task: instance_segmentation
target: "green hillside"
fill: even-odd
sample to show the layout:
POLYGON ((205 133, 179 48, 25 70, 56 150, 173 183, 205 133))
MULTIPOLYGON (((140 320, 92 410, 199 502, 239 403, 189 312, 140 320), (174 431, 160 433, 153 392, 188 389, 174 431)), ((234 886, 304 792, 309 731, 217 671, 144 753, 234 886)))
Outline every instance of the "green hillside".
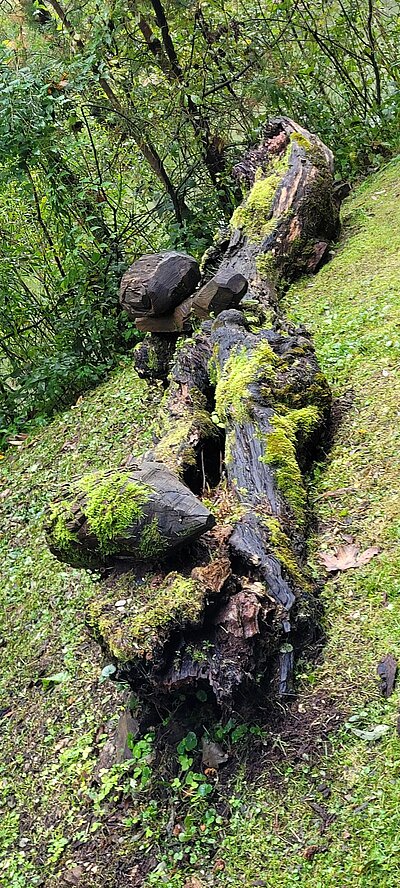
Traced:
MULTIPOLYGON (((316 553, 354 540, 362 549, 377 545, 381 553, 367 565, 328 579, 323 593, 327 637, 323 662, 298 664, 300 693, 292 707, 287 727, 278 731, 219 729, 235 765, 197 809, 189 800, 180 836, 167 827, 172 814, 154 780, 143 804, 138 804, 126 766, 111 772, 108 781, 92 782, 98 756, 124 705, 125 690, 100 680, 104 659, 85 627, 85 605, 96 593, 96 577, 59 563, 47 550, 40 527, 44 503, 61 482, 90 469, 116 466, 131 453, 147 448, 151 423, 161 392, 148 389, 125 362, 107 382, 35 435, 11 447, 0 463, 1 534, 0 723, 2 746, 0 765, 0 885, 9 888, 68 886, 114 888, 151 885, 197 888, 204 885, 324 888, 393 888, 398 882, 400 815, 400 741, 396 731, 399 703, 398 691, 386 701, 380 696, 375 667, 388 652, 400 658, 400 524, 398 503, 400 495, 400 160, 396 160, 365 182, 345 204, 343 234, 333 259, 316 277, 303 281, 288 293, 285 308, 289 315, 312 330, 319 359, 338 399, 341 417, 327 462, 317 467, 310 491, 320 528, 311 545, 314 571, 324 575, 316 553), (245 771, 253 740, 266 766, 245 771), (388 726, 380 740, 355 735, 380 725, 388 726)), ((145 790, 145 750, 137 750, 139 791, 145 790)))

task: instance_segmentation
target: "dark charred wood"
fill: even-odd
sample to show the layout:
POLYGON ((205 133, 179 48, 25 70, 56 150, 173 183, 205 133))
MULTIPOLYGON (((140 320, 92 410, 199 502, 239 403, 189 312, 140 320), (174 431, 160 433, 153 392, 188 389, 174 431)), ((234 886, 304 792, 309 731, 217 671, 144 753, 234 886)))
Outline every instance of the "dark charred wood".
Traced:
POLYGON ((134 349, 133 357, 136 371, 140 377, 148 379, 166 381, 172 365, 177 342, 177 336, 173 334, 160 336, 155 334, 147 337, 134 349))
MULTIPOLYGON (((314 272, 327 257, 330 243, 338 234, 340 191, 334 194, 332 154, 320 140, 287 118, 278 118, 267 127, 262 144, 246 156, 235 172, 250 192, 233 216, 229 242, 221 246, 216 278, 194 292, 200 277, 195 267, 185 278, 182 263, 195 261, 178 253, 176 287, 168 279, 160 257, 145 257, 141 267, 123 280, 121 299, 142 329, 160 332, 160 338, 172 343, 180 331, 192 330, 194 313, 218 315, 177 348, 154 434, 154 446, 142 464, 124 467, 129 474, 150 465, 162 476, 161 464, 169 474, 170 486, 155 485, 142 530, 155 525, 165 539, 176 540, 176 518, 161 519, 166 493, 173 498, 173 511, 184 521, 196 515, 196 528, 158 554, 157 572, 144 579, 136 573, 116 576, 91 605, 90 625, 118 667, 118 673, 143 693, 162 694, 210 689, 218 703, 230 709, 242 691, 255 690, 262 676, 270 690, 281 695, 291 694, 294 655, 315 634, 319 610, 315 586, 306 566, 308 513, 305 475, 323 441, 331 404, 330 390, 319 367, 309 333, 291 326, 280 313, 279 298, 287 283, 304 271, 314 272), (214 498, 217 526, 200 498, 202 494, 214 498), (246 299, 237 307, 248 284, 246 299)), ((80 534, 80 554, 92 536, 85 495, 76 502, 67 532, 80 534)), ((138 561, 144 537, 131 532, 119 534, 113 554, 129 555, 138 561)))
POLYGON ((192 328, 192 317, 204 320, 211 315, 216 315, 230 307, 237 307, 247 291, 247 280, 240 274, 232 272, 227 267, 223 272, 216 274, 202 287, 176 307, 172 314, 161 317, 145 317, 136 319, 136 325, 141 332, 164 333, 170 333, 189 332, 192 328))
POLYGON ((212 420, 213 390, 209 375, 209 363, 212 356, 212 347, 210 337, 210 322, 205 322, 192 341, 186 342, 177 352, 171 371, 169 384, 156 428, 155 457, 163 462, 197 492, 203 491, 207 479, 215 484, 219 481, 224 436, 212 420))
POLYGON ((200 280, 200 272, 198 264, 194 258, 183 253, 171 251, 163 253, 144 255, 129 268, 123 276, 120 289, 120 303, 132 318, 139 318, 145 316, 158 316, 170 313, 175 307, 194 291, 200 280))
POLYGON ((211 313, 217 315, 229 308, 237 308, 240 302, 247 291, 248 285, 247 280, 243 275, 233 272, 228 267, 223 271, 219 272, 215 275, 199 290, 193 296, 192 310, 195 316, 203 320, 207 318, 211 313))
POLYGON ((47 526, 47 536, 50 548, 58 557, 74 563, 91 565, 91 555, 101 561, 116 555, 140 561, 159 560, 168 556, 173 550, 187 545, 214 526, 215 520, 211 513, 175 475, 162 463, 147 458, 127 466, 124 472, 92 473, 64 490, 63 499, 52 504, 47 526))

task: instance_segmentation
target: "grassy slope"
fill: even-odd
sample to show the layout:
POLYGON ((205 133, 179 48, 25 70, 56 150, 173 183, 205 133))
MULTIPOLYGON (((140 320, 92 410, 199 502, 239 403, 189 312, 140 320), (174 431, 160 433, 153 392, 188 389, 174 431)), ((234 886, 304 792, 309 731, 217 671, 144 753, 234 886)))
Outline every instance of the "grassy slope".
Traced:
MULTIPOLYGON (((398 885, 400 842, 400 740, 395 730, 400 701, 398 691, 386 702, 377 692, 376 664, 389 651, 400 659, 400 163, 398 159, 359 188, 344 208, 344 237, 333 261, 313 279, 301 283, 289 292, 285 308, 294 320, 304 322, 313 333, 319 358, 337 397, 353 389, 355 402, 344 418, 326 465, 317 469, 313 493, 320 531, 314 542, 315 550, 330 549, 350 535, 364 547, 378 544, 382 553, 364 569, 350 571, 327 583, 324 594, 328 640, 323 664, 313 669, 303 683, 303 690, 297 705, 300 713, 325 697, 351 715, 360 715, 357 729, 385 724, 391 728, 379 743, 367 743, 342 727, 318 762, 283 763, 278 770, 288 786, 287 796, 275 795, 265 783, 246 803, 226 840, 224 885, 303 886, 309 888, 378 888, 398 885), (310 807, 310 803, 323 804, 336 819, 321 836, 321 820, 310 807), (331 794, 326 801, 317 789, 327 784, 331 794), (323 851, 312 856, 313 846, 323 851)), ((320 726, 316 717, 314 728, 317 742, 320 726)))
POLYGON ((92 576, 57 562, 46 548, 40 526, 43 505, 60 482, 89 469, 117 466, 132 451, 145 449, 150 439, 149 422, 156 408, 158 393, 149 391, 128 365, 117 371, 111 379, 50 425, 17 453, 12 452, 0 464, 1 529, 0 546, 0 658, 0 708, 11 707, 0 720, 1 753, 0 762, 0 883, 5 888, 25 888, 43 883, 44 873, 52 885, 51 874, 57 870, 59 858, 70 842, 80 836, 83 841, 96 827, 87 794, 96 754, 99 727, 121 711, 121 694, 112 685, 98 686, 102 660, 98 646, 89 639, 84 623, 84 605, 95 588, 92 576), (40 677, 67 672, 61 684, 46 690, 40 677))
MULTIPOLYGON (((329 548, 349 533, 363 546, 379 544, 382 554, 366 567, 328 582, 325 591, 328 639, 323 665, 303 667, 302 692, 294 707, 300 721, 307 712, 307 729, 321 752, 319 757, 293 756, 278 737, 284 755, 275 768, 287 791, 276 791, 265 777, 247 789, 240 780, 233 789, 235 812, 217 854, 224 864, 209 865, 204 845, 204 865, 195 867, 202 882, 213 885, 326 888, 392 888, 397 882, 400 823, 400 742, 395 733, 399 693, 386 702, 378 696, 375 674, 376 662, 389 651, 400 657, 400 560, 397 547, 400 526, 397 505, 400 489, 399 454, 400 377, 397 373, 400 349, 400 163, 396 161, 361 187, 345 208, 345 237, 335 259, 315 278, 290 291, 286 309, 313 330, 318 353, 337 395, 354 389, 354 405, 344 419, 327 464, 317 471, 313 493, 321 527, 314 549, 329 548), (377 744, 365 743, 342 726, 327 747, 321 738, 321 703, 325 724, 337 709, 360 715, 360 727, 386 723, 391 731, 377 744), (320 803, 336 818, 321 836, 321 821, 309 804, 320 803), (331 790, 328 799, 319 791, 322 784, 331 790), (322 851, 312 857, 312 846, 322 851)), ((91 804, 88 789, 98 747, 99 726, 117 713, 121 698, 110 684, 98 686, 101 657, 82 625, 84 604, 95 588, 90 576, 58 564, 45 549, 38 525, 49 488, 89 467, 116 465, 134 447, 147 445, 151 410, 145 388, 126 367, 114 378, 53 423, 33 442, 0 464, 2 609, 1 704, 12 708, 1 720, 0 797, 3 809, 1 818, 0 885, 4 888, 63 885, 64 859, 73 860, 75 843, 81 845, 95 834, 97 853, 90 852, 79 887, 121 888, 139 883, 118 868, 121 856, 128 860, 134 838, 120 826, 118 809, 104 821, 91 804), (67 671, 67 680, 47 691, 39 676, 67 671), (107 830, 111 816, 114 843, 110 851, 107 830)), ((152 876, 148 884, 183 886, 185 872, 168 868, 152 876)))

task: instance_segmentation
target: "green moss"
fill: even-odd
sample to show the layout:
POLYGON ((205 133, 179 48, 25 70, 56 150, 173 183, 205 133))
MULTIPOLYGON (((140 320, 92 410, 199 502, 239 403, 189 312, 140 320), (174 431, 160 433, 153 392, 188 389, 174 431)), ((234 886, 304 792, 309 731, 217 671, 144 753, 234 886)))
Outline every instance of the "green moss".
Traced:
POLYGON ((166 540, 159 531, 158 520, 155 516, 150 523, 143 528, 139 548, 139 553, 144 559, 158 555, 160 555, 165 551, 167 544, 166 540))
POLYGON ((224 460, 226 466, 232 461, 232 453, 235 443, 235 433, 233 429, 228 429, 225 440, 225 445, 224 460))
POLYGON ((161 415, 161 420, 157 432, 160 439, 155 448, 156 458, 163 462, 170 469, 181 476, 187 467, 195 466, 197 462, 197 452, 196 445, 191 443, 198 441, 199 431, 202 438, 214 436, 216 432, 214 424, 208 411, 205 397, 195 390, 189 393, 194 406, 185 408, 178 417, 172 417, 170 413, 166 411, 161 415))
MULTIPOLYGON (((286 407, 291 408, 301 408, 310 404, 318 406, 321 414, 328 409, 331 403, 331 393, 325 375, 321 372, 316 372, 313 377, 313 383, 297 392, 292 384, 285 382, 282 386, 280 376, 277 375, 274 388, 277 400, 286 407)), ((292 349, 291 354, 296 353, 296 349, 292 349)))
POLYGON ((307 139, 304 135, 296 131, 291 133, 290 138, 291 141, 295 141, 296 143, 307 151, 310 151, 313 147, 309 139, 307 139))
POLYGON ((77 540, 75 535, 68 527, 68 523, 73 520, 70 503, 65 501, 57 502, 51 504, 47 522, 47 536, 50 546, 59 552, 67 554, 76 544, 77 540))
POLYGON ((311 589, 311 584, 297 560, 293 552, 290 539, 282 528, 279 518, 269 517, 267 518, 262 518, 262 523, 267 527, 269 531, 274 554, 278 559, 294 582, 296 586, 303 590, 311 589))
POLYGON ((306 437, 310 435, 317 425, 320 419, 320 413, 317 407, 312 406, 290 410, 285 414, 275 414, 271 421, 272 430, 269 434, 264 436, 265 451, 261 459, 266 463, 274 468, 278 487, 283 496, 291 508, 298 522, 303 523, 307 496, 300 468, 297 460, 296 449, 297 436, 301 433, 306 437))
POLYGON ((215 393, 216 413, 221 422, 226 422, 228 417, 236 422, 244 422, 249 416, 251 396, 249 386, 261 377, 266 386, 274 377, 276 364, 278 360, 267 341, 262 339, 250 355, 244 346, 232 352, 219 376, 215 393))
POLYGON ((277 268, 275 259, 271 252, 267 253, 261 253, 256 256, 256 265, 257 271, 261 279, 269 279, 274 285, 279 277, 279 273, 277 268))
POLYGON ((201 584, 172 571, 157 588, 144 584, 138 585, 135 577, 129 573, 120 578, 111 593, 97 595, 88 607, 89 622, 96 635, 106 644, 112 655, 122 662, 151 657, 156 649, 162 645, 172 623, 177 627, 192 623, 196 624, 202 613, 205 592, 201 584), (126 600, 125 610, 116 608, 115 600, 126 600))
POLYGON ((242 229, 250 241, 254 243, 260 243, 274 228, 276 224, 276 219, 272 217, 273 204, 276 192, 288 167, 290 151, 286 151, 284 155, 272 163, 270 172, 264 175, 261 171, 257 171, 255 181, 245 201, 235 210, 231 219, 231 227, 242 229))
POLYGON ((116 472, 104 474, 96 472, 86 475, 78 482, 77 487, 86 495, 85 513, 87 517, 90 530, 97 538, 99 545, 99 549, 102 554, 111 554, 118 549, 117 539, 123 536, 128 527, 141 519, 143 515, 143 506, 148 500, 152 490, 147 485, 132 481, 128 472, 116 472))
POLYGON ((158 356, 156 351, 154 347, 154 345, 150 344, 148 348, 148 368, 151 370, 156 370, 158 367, 158 356))

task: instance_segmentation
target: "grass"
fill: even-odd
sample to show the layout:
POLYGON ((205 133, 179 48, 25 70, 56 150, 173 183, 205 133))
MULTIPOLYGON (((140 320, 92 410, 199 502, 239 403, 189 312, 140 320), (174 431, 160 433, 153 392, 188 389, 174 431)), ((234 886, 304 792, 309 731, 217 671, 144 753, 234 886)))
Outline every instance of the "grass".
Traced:
MULTIPOLYGON (((150 444, 149 422, 158 404, 158 390, 148 391, 146 384, 139 380, 130 365, 121 366, 111 379, 54 421, 35 438, 27 440, 18 450, 10 451, 0 463, 1 531, 0 689, 1 735, 0 788, 0 885, 5 888, 26 888, 37 885, 58 886, 60 859, 74 842, 87 843, 96 831, 101 839, 103 831, 101 817, 94 818, 89 796, 95 762, 110 725, 118 719, 123 699, 120 690, 111 684, 99 685, 102 662, 101 651, 89 636, 85 626, 85 604, 94 593, 96 576, 64 566, 50 555, 40 527, 44 506, 64 480, 104 467, 116 468, 131 451, 142 450, 150 444)), ((96 861, 89 858, 85 885, 97 884, 96 861)))
POLYGON ((319 527, 310 547, 313 572, 322 574, 316 554, 353 538, 362 548, 377 544, 381 553, 368 565, 327 581, 324 591, 327 639, 322 663, 298 665, 299 694, 289 716, 299 736, 290 739, 284 729, 264 735, 265 766, 249 784, 244 771, 232 779, 222 808, 215 793, 200 814, 188 819, 182 834, 192 849, 197 841, 197 855, 178 854, 179 836, 168 836, 159 826, 169 820, 169 808, 152 816, 142 830, 124 825, 124 803, 113 790, 105 807, 93 798, 93 771, 99 750, 123 703, 121 692, 112 684, 99 684, 102 656, 84 628, 84 607, 95 590, 95 577, 60 564, 46 550, 39 528, 44 503, 62 480, 106 466, 115 469, 131 449, 149 444, 149 420, 157 401, 126 365, 108 382, 15 453, 9 453, 0 465, 2 516, 1 564, 2 628, 1 706, 11 707, 0 721, 2 748, 0 767, 1 828, 0 881, 2 888, 67 886, 77 855, 81 863, 79 888, 117 888, 146 885, 182 888, 191 875, 193 886, 266 886, 270 888, 393 888, 397 886, 400 848, 400 740, 395 731, 399 708, 399 690, 387 701, 379 695, 375 666, 387 652, 400 658, 400 464, 400 160, 394 161, 362 185, 345 204, 343 236, 332 262, 313 278, 302 281, 288 293, 285 308, 292 319, 306 324, 313 334, 319 358, 336 395, 353 402, 343 418, 327 460, 316 468, 311 491, 319 527), (350 725, 360 728, 388 725, 387 734, 377 743, 368 742, 353 734, 350 725), (152 875, 141 877, 132 861, 138 845, 151 857, 152 875), (231 814, 222 826, 220 813, 210 815, 217 827, 204 827, 212 806, 231 814))
POLYGON ((315 726, 309 729, 321 755, 290 758, 288 747, 277 770, 285 791, 276 792, 263 777, 255 789, 244 791, 242 810, 235 814, 220 854, 226 864, 218 885, 321 888, 393 888, 398 882, 400 846, 400 740, 395 729, 400 705, 398 689, 388 701, 379 696, 375 666, 387 652, 400 658, 400 422, 400 163, 397 159, 362 185, 345 205, 343 236, 332 262, 315 277, 302 281, 287 294, 285 309, 293 321, 304 323, 312 331, 319 359, 337 397, 352 392, 353 406, 344 416, 328 459, 315 472, 312 494, 320 528, 312 543, 315 571, 320 570, 315 554, 345 542, 349 535, 363 547, 378 545, 382 553, 364 569, 353 570, 327 582, 324 593, 327 639, 323 663, 306 671, 294 710, 301 726, 302 712, 315 709, 315 726), (336 707, 344 713, 340 730, 325 745, 318 711, 324 698, 334 714, 336 707), (356 727, 388 724, 388 733, 376 744, 357 738, 344 724, 346 715, 359 717, 356 727), (322 804, 335 819, 321 834, 321 819, 310 805, 322 804), (329 787, 326 801, 317 787, 329 787))

